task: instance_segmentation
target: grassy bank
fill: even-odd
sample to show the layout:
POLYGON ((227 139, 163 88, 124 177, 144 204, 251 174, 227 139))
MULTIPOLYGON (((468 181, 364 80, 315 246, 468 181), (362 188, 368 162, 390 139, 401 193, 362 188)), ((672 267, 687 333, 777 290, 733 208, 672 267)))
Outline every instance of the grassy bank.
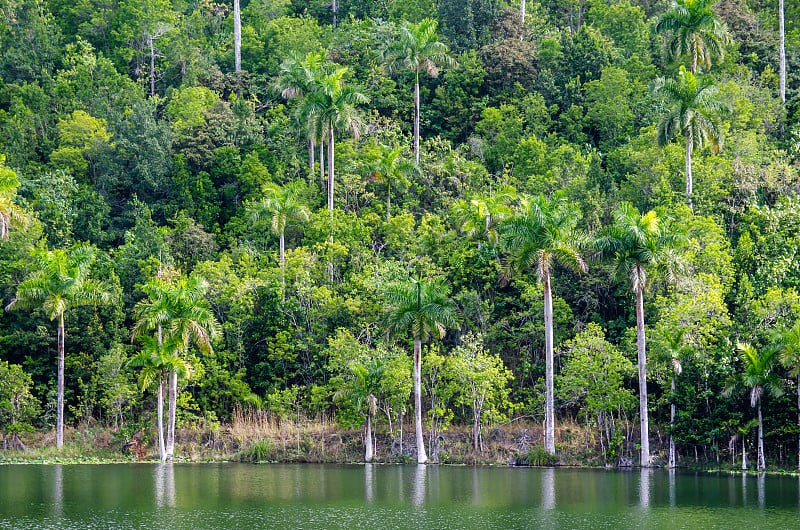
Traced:
MULTIPOLYGON (((345 430, 328 422, 278 420, 265 415, 237 414, 230 424, 177 429, 175 462, 212 462, 227 461, 244 462, 351 463, 364 461, 364 431, 345 430)), ((451 426, 431 443, 426 433, 428 455, 435 463, 457 465, 556 465, 586 467, 616 466, 618 459, 609 459, 596 434, 575 423, 565 422, 559 425, 556 434, 558 457, 554 459, 544 451, 541 425, 533 422, 515 422, 498 427, 486 428, 483 434, 483 450, 475 450, 470 426, 451 426)), ((154 462, 158 460, 157 445, 154 433, 140 431, 129 437, 110 428, 67 428, 65 432, 65 447, 56 449, 54 432, 35 432, 25 436, 26 451, 10 450, 0 451, 0 463, 89 463, 154 462)), ((415 463, 416 453, 413 425, 403 425, 402 438, 398 427, 393 432, 381 431, 375 435, 375 461, 381 463, 415 463)), ((729 460, 697 460, 688 457, 680 461, 681 468, 699 471, 720 471, 741 472, 740 464, 729 460)), ((769 472, 796 473, 794 465, 773 463, 769 472)), ((631 458, 636 446, 631 442, 628 449, 620 449, 622 457, 631 458)), ((664 448, 654 445, 653 454, 663 453, 664 448)), ((656 466, 665 464, 656 460, 656 466)))

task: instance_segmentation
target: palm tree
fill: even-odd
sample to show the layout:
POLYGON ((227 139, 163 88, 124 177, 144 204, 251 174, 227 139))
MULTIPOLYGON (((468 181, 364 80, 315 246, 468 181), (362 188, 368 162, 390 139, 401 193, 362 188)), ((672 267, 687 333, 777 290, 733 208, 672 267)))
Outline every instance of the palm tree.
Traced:
MULTIPOLYGON (((787 330, 779 331, 773 335, 773 339, 780 351, 780 360, 782 365, 790 370, 790 375, 796 377, 798 382, 798 396, 797 400, 798 408, 798 425, 800 428, 800 320, 797 320, 793 326, 787 330)), ((798 436, 798 465, 800 470, 800 433, 798 436)))
POLYGON ((500 227, 503 248, 509 253, 508 266, 510 270, 521 273, 531 268, 536 268, 538 280, 544 287, 544 307, 546 362, 545 449, 549 454, 555 454, 554 415, 554 363, 553 340, 553 314, 551 280, 552 268, 557 264, 578 272, 586 272, 587 266, 581 252, 585 245, 585 236, 575 228, 581 216, 579 209, 560 193, 556 193, 549 200, 543 195, 522 198, 517 213, 500 227))
MULTIPOLYGON (((214 352, 211 343, 220 333, 220 328, 204 296, 208 288, 207 282, 196 274, 181 278, 179 270, 169 279, 157 278, 144 288, 148 298, 138 303, 134 310, 137 320, 133 332, 135 337, 157 329, 159 338, 164 333, 163 341, 177 339, 181 345, 180 352, 185 352, 193 342, 202 352, 209 353, 214 352)), ((166 445, 166 454, 168 459, 174 455, 174 436, 176 413, 178 371, 172 368, 169 372, 169 389, 168 394, 169 406, 166 445)))
POLYGON ((641 445, 641 466, 650 466, 648 407, 647 409, 647 384, 644 306, 644 293, 649 289, 648 272, 659 271, 669 280, 674 280, 678 273, 675 251, 687 244, 687 239, 682 233, 662 221, 653 210, 641 216, 637 209, 628 203, 624 203, 613 211, 614 224, 602 230, 595 241, 598 258, 604 258, 611 261, 618 281, 629 281, 635 296, 640 409, 641 445))
POLYGON ((785 104, 786 98, 786 64, 785 41, 785 19, 784 0, 779 0, 778 12, 779 24, 779 89, 781 100, 781 102, 785 104))
POLYGON ((372 421, 378 409, 378 398, 385 370, 382 362, 377 359, 371 359, 366 365, 358 364, 351 364, 350 369, 352 377, 347 383, 334 394, 334 400, 348 399, 359 413, 364 415, 366 419, 365 462, 372 462, 374 455, 372 435, 372 421))
POLYGON ((241 21, 240 0, 234 0, 233 11, 234 35, 234 45, 235 67, 235 72, 239 72, 241 69, 241 21))
POLYGON ((272 187, 267 190, 267 197, 249 207, 251 219, 256 223, 265 218, 269 218, 272 232, 279 237, 279 257, 281 273, 281 281, 282 291, 285 287, 285 243, 284 234, 287 223, 291 221, 302 222, 308 221, 309 215, 307 207, 300 202, 297 181, 282 188, 272 187))
POLYGON ((110 302, 112 297, 104 285, 97 281, 89 278, 92 266, 96 258, 95 249, 87 244, 83 244, 66 251, 60 249, 41 252, 37 257, 36 268, 19 285, 15 296, 5 310, 42 308, 51 321, 58 319, 58 361, 57 384, 57 448, 63 448, 64 409, 65 313, 70 309, 84 305, 94 305, 110 302))
MULTIPOLYGON (((330 67, 326 62, 324 53, 307 53, 304 59, 293 56, 283 61, 279 68, 279 73, 274 82, 273 87, 286 100, 305 98, 312 90, 318 78, 322 76, 326 69, 330 67)), ((309 149, 309 166, 312 174, 315 170, 315 156, 314 149, 315 143, 318 139, 315 131, 310 127, 308 131, 309 149)), ((303 120, 298 114, 298 119, 303 120)))
POLYGON ((370 98, 344 83, 344 78, 348 71, 347 67, 337 67, 328 72, 324 73, 316 79, 312 89, 299 108, 299 115, 309 126, 309 130, 317 134, 327 135, 328 149, 328 210, 333 211, 334 191, 334 143, 336 131, 343 132, 348 131, 357 139, 360 133, 362 122, 355 105, 368 103, 370 98))
POLYGON ((672 366, 670 409, 670 431, 668 468, 676 468, 676 451, 674 437, 676 408, 675 399, 676 379, 682 372, 682 357, 691 350, 684 342, 685 329, 671 330, 664 327, 661 331, 663 346, 663 360, 667 361, 672 366))
POLYGON ((128 366, 132 367, 141 368, 138 381, 142 391, 157 383, 157 418, 159 457, 162 462, 167 461, 167 456, 164 438, 163 417, 164 385, 168 373, 173 370, 186 376, 190 371, 190 365, 179 355, 182 345, 179 339, 172 338, 163 343, 159 338, 143 335, 138 338, 142 344, 143 348, 140 352, 128 361, 128 366))
POLYGON ((730 379, 723 391, 723 395, 730 396, 736 388, 743 386, 750 389, 750 401, 751 407, 758 407, 758 457, 757 468, 760 472, 766 468, 763 444, 763 426, 761 404, 761 399, 765 392, 774 397, 780 397, 783 392, 778 375, 774 371, 778 358, 778 349, 773 347, 764 348, 760 354, 750 343, 737 343, 737 348, 740 353, 740 357, 744 367, 744 372, 730 379))
POLYGON ((386 321, 387 334, 392 335, 410 330, 414 340, 413 355, 413 378, 415 417, 415 429, 417 449, 417 459, 420 464, 426 463, 428 459, 425 450, 422 428, 421 393, 421 346, 423 341, 427 341, 434 333, 440 338, 444 337, 447 327, 454 327, 457 323, 454 305, 448 296, 446 286, 436 281, 420 280, 416 278, 404 283, 391 286, 386 290, 385 299, 390 306, 386 321))
POLYGON ((5 159, 5 155, 0 155, 0 239, 4 240, 8 240, 9 236, 9 229, 12 227, 16 229, 21 230, 27 226, 28 220, 23 210, 15 202, 16 191, 20 184, 15 172, 4 165, 5 159))
POLYGON ((724 47, 730 38, 725 27, 712 9, 713 0, 672 0, 670 8, 658 22, 655 27, 656 33, 669 33, 666 45, 666 53, 668 60, 673 61, 688 53, 690 60, 691 73, 696 74, 698 65, 710 67, 714 59, 723 60, 725 51, 724 47))
POLYGON ((659 78, 654 82, 653 91, 667 96, 670 107, 668 111, 659 121, 657 128, 657 144, 662 147, 669 143, 674 136, 682 135, 685 140, 686 195, 691 208, 693 186, 691 156, 694 150, 702 149, 705 145, 710 145, 716 153, 720 151, 722 142, 720 120, 720 116, 729 113, 729 106, 718 97, 718 89, 709 79, 696 77, 693 73, 688 72, 681 66, 676 79, 659 78))
POLYGON ((402 149, 399 147, 391 150, 384 146, 381 146, 381 157, 368 164, 363 168, 366 173, 368 178, 386 185, 387 189, 386 217, 387 223, 391 217, 391 193, 393 188, 399 191, 404 190, 409 184, 409 178, 420 174, 418 166, 405 160, 402 155, 402 149))
POLYGON ((454 66, 457 62, 449 56, 449 50, 446 44, 436 39, 437 21, 426 18, 417 24, 404 23, 400 28, 397 40, 389 45, 384 51, 382 57, 385 70, 390 76, 402 71, 410 71, 414 76, 414 121, 413 130, 415 163, 419 165, 419 133, 420 111, 419 77, 422 72, 432 78, 438 77, 439 66, 454 66))
MULTIPOLYGON (((499 239, 497 228, 512 212, 509 203, 517 196, 514 188, 510 186, 504 186, 497 193, 485 195, 478 195, 468 201, 464 200, 457 201, 453 207, 453 213, 460 230, 466 232, 468 236, 487 240, 493 248, 498 245, 499 239)), ((479 249, 482 244, 479 240, 479 249)))

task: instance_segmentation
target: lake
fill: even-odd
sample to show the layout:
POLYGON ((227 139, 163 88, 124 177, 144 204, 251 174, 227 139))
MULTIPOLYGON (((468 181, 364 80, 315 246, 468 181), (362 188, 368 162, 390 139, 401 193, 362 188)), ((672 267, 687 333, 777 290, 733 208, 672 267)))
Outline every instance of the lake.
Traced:
POLYGON ((16 465, 0 465, 0 528, 470 528, 797 528, 800 524, 800 480, 796 477, 672 473, 661 470, 613 471, 570 469, 370 465, 259 465, 224 463, 218 464, 16 465))

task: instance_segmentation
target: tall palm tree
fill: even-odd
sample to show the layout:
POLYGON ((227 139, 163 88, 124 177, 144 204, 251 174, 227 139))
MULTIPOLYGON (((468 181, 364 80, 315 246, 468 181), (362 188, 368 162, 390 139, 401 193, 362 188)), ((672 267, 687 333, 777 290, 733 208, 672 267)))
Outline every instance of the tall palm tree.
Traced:
POLYGON ((19 285, 15 296, 5 310, 42 308, 51 321, 58 319, 58 361, 57 384, 57 448, 63 447, 64 411, 65 313, 72 308, 85 305, 94 305, 111 302, 112 296, 103 284, 89 277, 92 266, 96 258, 95 249, 87 244, 83 244, 66 251, 60 249, 42 252, 37 256, 36 267, 19 285))
POLYGON ((602 230, 594 242, 598 258, 605 258, 611 262, 618 281, 629 281, 635 296, 640 409, 641 445, 641 466, 650 466, 648 407, 647 409, 647 384, 644 306, 644 294, 649 288, 648 273, 657 271, 663 273, 668 280, 674 280, 679 272, 675 251, 687 244, 687 239, 680 231, 666 223, 653 210, 641 216, 637 209, 628 203, 623 203, 613 211, 614 224, 602 230))
MULTIPOLYGON (((137 337, 150 331, 157 331, 164 334, 163 341, 175 339, 181 344, 180 352, 186 352, 193 343, 201 352, 213 353, 212 342, 220 334, 220 327, 213 315, 209 303, 204 297, 208 289, 208 283, 195 273, 185 278, 178 274, 166 280, 157 279, 152 282, 152 288, 144 291, 149 297, 141 302, 133 309, 137 319, 133 333, 137 337)), ((169 404, 166 449, 167 460, 173 457, 174 451, 174 438, 177 398, 178 370, 170 370, 168 397, 169 404)))
POLYGON ((419 138, 420 104, 419 79, 421 73, 433 78, 437 77, 441 66, 453 66, 457 63, 449 54, 449 49, 446 44, 436 39, 437 22, 427 18, 416 24, 405 23, 400 27, 397 40, 391 43, 384 51, 382 57, 385 70, 390 75, 394 75, 401 71, 408 71, 414 75, 414 115, 413 134, 415 163, 419 165, 419 138))
POLYGON ((378 359, 373 359, 364 364, 354 364, 350 365, 351 377, 347 383, 334 394, 333 399, 337 401, 344 399, 348 399, 359 413, 364 415, 366 419, 365 462, 372 462, 374 454, 372 435, 372 421, 378 409, 378 398, 385 371, 383 363, 378 359))
POLYGON ((142 350, 128 361, 128 366, 141 369, 138 380, 140 387, 143 391, 156 383, 157 389, 157 414, 156 412, 158 435, 159 457, 162 462, 167 461, 167 455, 165 445, 163 421, 164 385, 168 375, 173 370, 184 375, 188 374, 190 370, 189 363, 180 357, 181 341, 176 338, 171 338, 164 342, 157 337, 143 335, 138 338, 142 344, 142 350))
POLYGON ((287 223, 291 221, 300 222, 308 221, 309 215, 307 207, 300 202, 298 186, 296 182, 283 188, 272 187, 267 190, 265 198, 249 207, 251 219, 256 223, 266 218, 270 219, 271 231, 279 237, 279 257, 281 273, 281 281, 282 291, 285 287, 285 241, 284 236, 287 223))
POLYGON ((309 125, 309 129, 318 134, 327 135, 328 151, 328 210, 333 211, 334 195, 334 150, 335 132, 350 132, 357 140, 362 126, 362 121, 355 105, 369 103, 369 98, 352 87, 345 84, 344 79, 349 69, 345 67, 336 67, 316 79, 311 91, 302 103, 299 109, 299 114, 309 125))
POLYGON ((409 184, 409 178, 420 174, 418 166, 404 159, 402 155, 402 148, 391 149, 381 145, 381 157, 366 165, 363 169, 366 173, 368 178, 386 185, 387 189, 386 217, 387 223, 391 217, 391 197, 392 189, 400 191, 404 190, 409 184))
POLYGON ((778 12, 779 26, 779 90, 782 104, 786 102, 786 64, 785 41, 785 19, 784 0, 779 0, 778 12))
POLYGON ((27 225, 28 219, 23 210, 16 204, 15 199, 17 188, 21 185, 15 172, 4 165, 5 159, 5 155, 0 155, 0 239, 4 240, 8 240, 9 236, 9 229, 12 227, 19 230, 24 229, 27 225))
POLYGON ((751 407, 758 407, 758 455, 757 470, 762 471, 766 468, 763 444, 763 425, 761 405, 761 399, 765 392, 774 397, 782 396, 783 390, 780 383, 780 379, 774 370, 778 360, 778 349, 773 347, 764 348, 760 353, 749 343, 737 343, 737 348, 740 353, 740 357, 744 367, 744 372, 730 379, 723 391, 723 395, 729 396, 738 387, 750 388, 750 401, 751 407))
POLYGON ((676 408, 675 399, 676 379, 682 372, 682 359, 691 349, 684 343, 685 329, 670 330, 664 327, 661 332, 664 351, 662 360, 666 361, 672 366, 671 384, 670 413, 670 433, 668 463, 669 468, 676 468, 676 451, 674 437, 676 408))
POLYGON ((390 286, 385 293, 385 298, 390 307, 386 320, 387 335, 394 335, 408 331, 412 334, 414 343, 413 352, 413 377, 415 420, 415 429, 417 449, 417 461, 421 464, 426 463, 428 459, 425 449, 422 428, 421 393, 421 344, 433 335, 443 338, 447 327, 458 325, 454 305, 450 299, 445 285, 436 281, 413 279, 404 283, 390 286))
POLYGON ((689 55, 691 73, 696 74, 698 65, 710 67, 713 59, 724 60, 725 46, 729 40, 729 35, 724 25, 713 11, 712 6, 715 0, 672 0, 670 8, 657 23, 655 29, 657 33, 669 33, 666 45, 667 60, 674 61, 685 55, 689 55))
MULTIPOLYGON (((296 56, 292 56, 282 62, 279 68, 279 72, 273 84, 274 89, 286 100, 298 99, 302 100, 311 92, 317 81, 330 66, 326 61, 324 53, 315 53, 311 52, 301 59, 296 56)), ((309 151, 309 166, 312 174, 315 170, 315 155, 314 150, 315 142, 320 140, 314 130, 309 127, 308 131, 309 151)), ((306 127, 310 123, 304 123, 306 127)))
MULTIPOLYGON (((782 365, 790 370, 790 375, 797 377, 798 387, 798 396, 797 400, 798 408, 798 425, 800 428, 800 320, 797 320, 791 328, 779 331, 773 335, 773 339, 780 352, 780 360, 782 365)), ((798 465, 800 470, 800 433, 798 436, 798 465)))
POLYGON ((545 448, 548 453, 555 455, 554 414, 554 375, 553 314, 551 280, 553 268, 557 264, 577 272, 584 272, 588 269, 582 254, 587 238, 575 228, 581 216, 579 209, 560 193, 556 193, 549 199, 543 195, 522 198, 517 213, 500 227, 502 245, 509 255, 508 268, 519 273, 535 267, 539 283, 543 284, 546 358, 545 448))
POLYGON ((687 200, 691 208, 693 185, 691 157, 693 152, 709 144, 717 153, 721 148, 722 143, 720 117, 729 113, 729 107, 719 97, 717 88, 710 80, 696 76, 681 66, 676 79, 658 78, 653 85, 653 92, 666 95, 670 107, 668 112, 660 118, 657 128, 657 144, 662 147, 669 143, 674 136, 683 135, 685 142, 685 163, 687 200))
POLYGON ((235 72, 239 72, 241 69, 241 19, 240 0, 234 0, 233 5, 234 40, 235 72))
POLYGON ((510 186, 504 186, 498 192, 485 195, 478 195, 468 201, 464 200, 457 201, 453 207, 453 213, 459 229, 463 231, 470 237, 479 237, 479 248, 481 244, 480 240, 484 239, 488 241, 492 247, 497 246, 499 239, 498 226, 513 213, 509 203, 517 196, 514 188, 510 186))

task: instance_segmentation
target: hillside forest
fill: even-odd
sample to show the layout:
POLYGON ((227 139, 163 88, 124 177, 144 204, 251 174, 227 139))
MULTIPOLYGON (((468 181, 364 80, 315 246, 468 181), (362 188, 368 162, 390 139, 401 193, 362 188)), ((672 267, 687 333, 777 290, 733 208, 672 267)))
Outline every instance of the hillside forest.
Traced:
POLYGON ((0 429, 4 450, 17 449, 46 432, 58 448, 77 429, 103 428, 124 440, 139 432, 162 461, 176 455, 176 431, 217 429, 248 413, 296 427, 321 421, 323 428, 361 431, 365 461, 375 457, 376 431, 400 459, 446 462, 438 445, 448 431, 463 429, 475 454, 485 451, 489 431, 521 421, 534 429, 533 444, 547 462, 562 458, 575 437, 586 448, 577 461, 674 466, 702 462, 759 468, 800 466, 800 2, 794 0, 376 0, 0 0, 0 429))

